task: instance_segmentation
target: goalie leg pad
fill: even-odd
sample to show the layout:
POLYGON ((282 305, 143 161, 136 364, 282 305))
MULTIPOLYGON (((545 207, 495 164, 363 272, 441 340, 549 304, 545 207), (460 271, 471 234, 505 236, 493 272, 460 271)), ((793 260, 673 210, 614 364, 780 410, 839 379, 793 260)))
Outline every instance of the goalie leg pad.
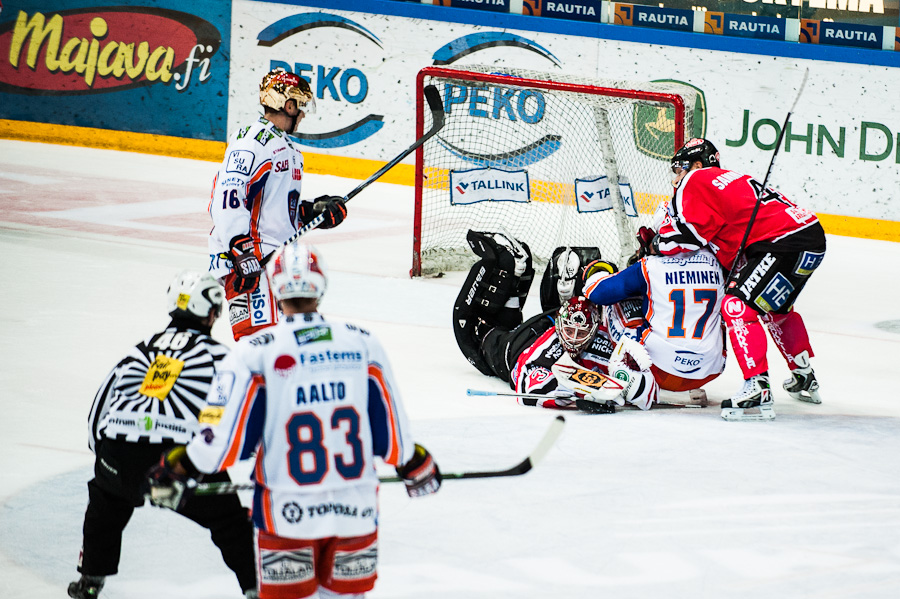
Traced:
POLYGON ((573 247, 564 246, 555 248, 542 278, 540 292, 541 307, 544 311, 560 307, 566 301, 572 297, 582 295, 584 286, 583 271, 586 266, 601 259, 600 250, 595 247, 573 247))

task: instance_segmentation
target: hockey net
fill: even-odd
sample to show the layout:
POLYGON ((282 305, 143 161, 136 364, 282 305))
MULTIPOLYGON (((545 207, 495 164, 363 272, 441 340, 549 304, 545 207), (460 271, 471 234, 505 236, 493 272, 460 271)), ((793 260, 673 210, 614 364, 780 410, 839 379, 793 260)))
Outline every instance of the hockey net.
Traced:
MULTIPOLYGON (((540 272, 557 246, 598 246, 604 259, 615 261, 621 267, 637 248, 636 233, 639 226, 651 224, 655 210, 672 195, 670 158, 692 130, 697 91, 687 85, 667 82, 641 83, 593 79, 494 66, 466 65, 462 67, 429 67, 420 71, 416 84, 419 99, 425 85, 435 85, 444 101, 445 126, 416 152, 416 196, 412 277, 469 268, 476 260, 466 241, 467 230, 502 232, 528 244, 540 272)), ((431 125, 431 114, 420 100, 417 110, 418 137, 431 125)))

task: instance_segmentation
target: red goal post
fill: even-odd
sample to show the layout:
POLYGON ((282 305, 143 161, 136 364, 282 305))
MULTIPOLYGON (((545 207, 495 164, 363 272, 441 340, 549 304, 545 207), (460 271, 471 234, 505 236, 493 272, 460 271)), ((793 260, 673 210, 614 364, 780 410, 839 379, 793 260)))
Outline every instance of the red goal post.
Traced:
POLYGON ((468 268, 476 261, 464 237, 469 229, 504 232, 528 244, 540 271, 556 246, 598 246, 604 258, 622 265, 636 249, 635 235, 639 226, 651 224, 654 210, 672 195, 670 158, 693 129, 697 90, 687 85, 671 82, 625 82, 483 65, 466 65, 458 67, 426 67, 417 74, 417 138, 430 126, 430 112, 423 102, 423 87, 434 84, 442 96, 446 125, 416 152, 412 277, 468 268))

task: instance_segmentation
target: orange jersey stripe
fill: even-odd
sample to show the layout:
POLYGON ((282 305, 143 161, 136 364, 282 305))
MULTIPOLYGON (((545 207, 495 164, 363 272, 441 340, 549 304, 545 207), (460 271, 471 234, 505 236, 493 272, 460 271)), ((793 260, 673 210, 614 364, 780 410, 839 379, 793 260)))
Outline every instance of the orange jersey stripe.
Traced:
POLYGON ((387 408, 390 430, 390 442, 391 446, 389 454, 385 458, 385 463, 392 465, 398 465, 401 458, 400 453, 400 442, 393 399, 386 384, 381 368, 375 364, 369 364, 369 375, 378 385, 387 408))
POLYGON ((240 449, 243 443, 250 412, 258 392, 265 386, 264 381, 261 375, 254 375, 251 379, 240 413, 235 424, 234 430, 232 431, 231 442, 226 452, 225 456, 219 465, 218 470, 223 470, 235 464, 240 453, 240 449))
MULTIPOLYGON (((261 259, 261 251, 259 248, 260 239, 259 230, 259 221, 261 214, 263 197, 260 195, 257 201, 253 201, 250 218, 250 235, 254 242, 254 253, 261 259)), ((265 161, 247 184, 248 189, 252 188, 258 180, 271 171, 272 165, 270 161, 265 161)))

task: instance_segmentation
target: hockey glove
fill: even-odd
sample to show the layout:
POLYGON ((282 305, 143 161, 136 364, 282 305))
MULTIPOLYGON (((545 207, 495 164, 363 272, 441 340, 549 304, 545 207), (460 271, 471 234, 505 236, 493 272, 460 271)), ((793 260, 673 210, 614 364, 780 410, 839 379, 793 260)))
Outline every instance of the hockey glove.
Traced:
POLYGON ((437 465, 428 451, 419 444, 415 444, 415 451, 413 457, 405 464, 396 468, 397 473, 404 481, 408 495, 413 498, 437 492, 441 485, 442 477, 437 465))
POLYGON ((231 239, 230 246, 230 255, 233 265, 233 271, 235 276, 234 285, 234 291, 238 293, 249 293, 257 288, 262 269, 259 259, 254 252, 254 244, 249 235, 239 235, 231 239))
POLYGON ((185 446, 178 446, 161 455, 159 463, 147 472, 149 491, 146 497, 152 505, 166 508, 176 511, 182 508, 192 495, 197 485, 200 474, 187 457, 185 446))
POLYGON ((330 229, 342 223, 347 214, 347 211, 344 198, 336 196, 320 196, 311 202, 307 201, 302 202, 300 206, 300 216, 304 225, 307 224, 320 214, 323 214, 323 221, 318 228, 325 229, 330 229))
POLYGON ((640 253, 641 257, 658 254, 658 248, 653 248, 653 240, 656 235, 655 231, 647 227, 643 226, 638 229, 637 238, 640 248, 640 253))

